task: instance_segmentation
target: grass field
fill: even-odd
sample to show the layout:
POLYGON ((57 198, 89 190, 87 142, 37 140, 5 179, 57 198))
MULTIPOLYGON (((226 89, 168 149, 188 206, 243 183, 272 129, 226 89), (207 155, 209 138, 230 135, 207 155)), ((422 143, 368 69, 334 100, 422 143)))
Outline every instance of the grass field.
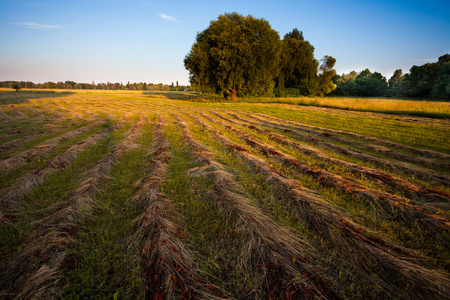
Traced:
POLYGON ((450 202, 450 136, 449 103, 399 100, 351 99, 278 99, 274 104, 268 99, 246 99, 238 103, 201 101, 191 94, 161 94, 124 91, 12 91, 0 90, 0 299, 34 299, 51 298, 74 299, 312 299, 444 299, 450 297, 450 202))

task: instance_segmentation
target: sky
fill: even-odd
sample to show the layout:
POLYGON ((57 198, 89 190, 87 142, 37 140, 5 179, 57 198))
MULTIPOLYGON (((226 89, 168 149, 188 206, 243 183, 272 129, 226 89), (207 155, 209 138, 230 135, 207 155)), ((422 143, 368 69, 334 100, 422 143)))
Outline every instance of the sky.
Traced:
POLYGON ((212 20, 216 20, 221 14, 232 12, 266 19, 281 37, 296 28, 304 32, 304 36, 315 48, 315 58, 320 60, 325 55, 333 56, 336 60, 335 68, 338 74, 347 73, 353 70, 358 72, 367 68, 381 73, 389 79, 397 68, 407 73, 412 66, 437 61, 438 57, 450 52, 450 1, 382 0, 335 1, 285 0, 238 0, 217 1, 209 0, 164 0, 46 0, 0 0, 0 81, 12 80, 42 83, 47 81, 106 82, 124 82, 170 83, 178 81, 180 85, 188 85, 189 73, 184 67, 183 60, 195 41, 196 34, 206 29, 212 20))

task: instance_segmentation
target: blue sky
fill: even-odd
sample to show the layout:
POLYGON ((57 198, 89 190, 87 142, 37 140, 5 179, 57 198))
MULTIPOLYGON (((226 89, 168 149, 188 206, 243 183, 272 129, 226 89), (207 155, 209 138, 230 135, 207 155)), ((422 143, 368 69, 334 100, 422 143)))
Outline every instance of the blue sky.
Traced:
POLYGON ((436 61, 439 56, 450 52, 450 1, 370 1, 332 1, 242 0, 214 1, 198 0, 184 1, 168 0, 164 1, 148 0, 50 0, 46 1, 0 0, 0 80, 23 80, 37 82, 71 80, 79 82, 140 82, 188 84, 188 73, 183 66, 183 58, 189 51, 195 39, 196 33, 207 28, 211 20, 226 12, 236 12, 268 20, 271 25, 282 37, 294 28, 302 30, 306 39, 315 47, 315 58, 320 59, 325 55, 334 56, 337 61, 335 67, 338 74, 347 73, 353 70, 360 71, 366 68, 380 72, 389 79, 395 69, 401 68, 405 74, 411 66, 436 61))

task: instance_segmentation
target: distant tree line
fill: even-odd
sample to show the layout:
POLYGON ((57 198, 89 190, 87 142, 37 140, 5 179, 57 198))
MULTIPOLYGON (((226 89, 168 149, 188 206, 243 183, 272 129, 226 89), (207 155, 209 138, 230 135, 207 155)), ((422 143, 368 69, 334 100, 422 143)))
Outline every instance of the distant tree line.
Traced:
POLYGON ((159 83, 157 84, 141 82, 137 83, 131 83, 129 82, 125 84, 117 82, 113 83, 109 82, 105 83, 78 83, 73 81, 69 81, 61 82, 63 81, 55 82, 35 83, 28 81, 0 81, 0 87, 8 88, 17 87, 20 89, 31 89, 35 88, 40 89, 69 89, 92 90, 139 90, 146 91, 144 90, 153 91, 184 91, 189 89, 191 87, 187 86, 179 85, 177 80, 176 84, 172 83, 171 85, 159 83))
POLYGON ((337 86, 331 95, 348 96, 381 96, 404 97, 430 97, 450 100, 450 55, 446 54, 438 58, 438 62, 432 63, 428 63, 421 66, 414 65, 405 76, 401 69, 396 70, 388 81, 387 79, 377 72, 372 73, 368 68, 358 73, 355 70, 347 74, 337 75, 333 76, 333 82, 337 86))
POLYGON ((332 79, 336 73, 333 68, 336 61, 332 56, 325 56, 320 62, 314 58, 314 47, 304 39, 303 32, 294 29, 281 40, 277 32, 271 28, 270 24, 265 19, 257 19, 250 15, 245 17, 236 13, 227 13, 212 21, 207 29, 198 33, 194 44, 184 60, 185 67, 190 72, 190 82, 193 88, 201 92, 221 94, 226 98, 230 95, 233 100, 237 100, 238 95, 269 96, 281 96, 322 95, 330 93, 336 86, 332 79))

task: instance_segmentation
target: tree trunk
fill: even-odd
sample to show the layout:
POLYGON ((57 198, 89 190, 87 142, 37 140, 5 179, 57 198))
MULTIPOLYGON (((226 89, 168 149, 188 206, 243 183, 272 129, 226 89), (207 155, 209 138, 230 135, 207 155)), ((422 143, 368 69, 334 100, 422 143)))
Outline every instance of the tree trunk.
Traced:
POLYGON ((232 101, 237 102, 237 89, 233 89, 232 92, 232 101))

